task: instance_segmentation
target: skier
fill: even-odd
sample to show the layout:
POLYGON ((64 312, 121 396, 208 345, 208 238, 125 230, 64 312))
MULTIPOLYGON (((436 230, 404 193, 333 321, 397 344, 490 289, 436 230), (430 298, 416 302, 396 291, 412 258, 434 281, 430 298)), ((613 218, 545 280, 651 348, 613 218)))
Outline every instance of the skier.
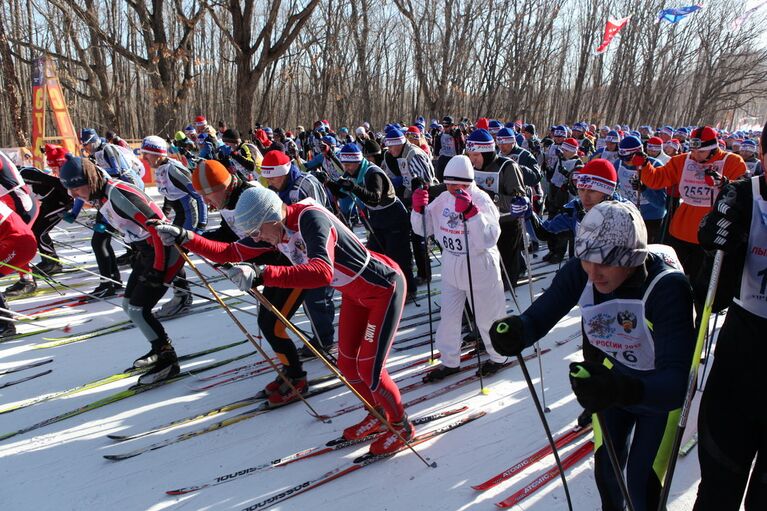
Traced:
POLYGON ((646 153, 652 158, 654 158, 659 161, 661 165, 665 165, 671 157, 663 151, 663 141, 658 137, 650 137, 645 141, 646 153))
MULTIPOLYGON (((414 232, 424 236, 433 235, 442 248, 442 283, 440 299, 441 317, 435 337, 436 345, 441 354, 441 366, 427 374, 427 381, 437 381, 460 371, 461 321, 467 297, 471 305, 471 291, 476 309, 473 314, 489 357, 478 370, 484 375, 495 374, 507 360, 492 348, 488 334, 488 328, 494 319, 505 314, 505 299, 500 266, 500 255, 497 246, 501 231, 499 211, 488 194, 476 185, 474 168, 468 156, 459 155, 452 158, 445 167, 444 182, 447 188, 430 203, 428 189, 421 188, 414 191, 411 224, 414 232), (471 257, 472 275, 468 274, 467 258, 471 257), (467 247, 463 218, 468 231, 469 247, 467 247), (426 233, 424 233, 422 215, 426 215, 426 233)), ((512 202, 512 208, 518 205, 512 202)))
POLYGON ((238 131, 230 128, 225 131, 222 136, 223 143, 218 152, 218 158, 226 167, 231 169, 235 173, 242 179, 246 181, 250 181, 258 178, 253 174, 256 170, 256 161, 254 153, 258 150, 247 143, 243 143, 238 131))
POLYGON ((695 342, 691 287, 668 246, 646 246, 646 232, 639 211, 629 202, 605 201, 596 205, 585 215, 576 235, 576 257, 565 263, 548 288, 524 313, 499 319, 490 330, 493 346, 502 355, 516 356, 543 337, 578 303, 581 311, 585 361, 572 363, 570 367, 571 384, 579 402, 585 409, 598 414, 600 421, 595 421, 595 476, 604 511, 624 510, 625 505, 603 443, 602 427, 608 431, 626 475, 629 494, 636 511, 657 510, 662 480, 680 407, 684 399, 689 369, 695 342))
POLYGON ((604 147, 597 150, 591 155, 590 159, 602 158, 611 162, 611 163, 618 159, 618 145, 621 140, 621 136, 619 132, 615 130, 610 130, 604 138, 604 147))
POLYGON ((764 168, 760 159, 756 158, 757 150, 757 145, 755 141, 748 139, 741 143, 739 154, 743 158, 747 168, 747 177, 757 176, 764 173, 764 168))
POLYGON ((459 127, 455 125, 452 117, 448 115, 443 118, 441 125, 442 129, 434 136, 434 149, 432 154, 437 156, 437 162, 435 166, 435 175, 437 180, 442 182, 443 172, 448 161, 454 156, 463 152, 465 145, 465 138, 459 127))
POLYGON ((653 158, 649 158, 643 153, 641 140, 634 136, 626 136, 619 144, 619 157, 614 164, 617 170, 619 194, 638 207, 642 215, 647 231, 649 244, 659 242, 662 221, 666 213, 666 194, 664 189, 654 190, 642 185, 638 178, 638 169, 634 162, 643 162, 645 158, 654 166, 661 166, 660 162, 653 158))
MULTIPOLYGON (((17 167, 6 154, 0 151, 0 201, 4 203, 22 219, 27 225, 32 226, 36 220, 39 212, 38 202, 32 194, 30 188, 25 182, 17 167)), ((18 296, 34 292, 37 287, 34 277, 28 273, 30 268, 25 264, 19 267, 24 271, 19 273, 19 280, 4 290, 6 296, 18 296)))
POLYGON ((134 361, 133 368, 151 368, 139 378, 138 384, 148 384, 172 378, 180 372, 175 351, 162 325, 152 313, 152 309, 167 291, 166 283, 172 281, 184 260, 175 251, 171 251, 163 246, 153 228, 147 225, 148 220, 165 218, 159 207, 142 191, 127 183, 109 177, 89 159, 67 155, 67 162, 61 167, 60 178, 63 185, 75 199, 100 203, 99 210, 107 222, 122 234, 135 252, 132 262, 132 271, 126 284, 122 306, 129 318, 139 329, 151 345, 151 350, 134 361))
MULTIPOLYGON (((201 234, 204 231, 208 221, 207 208, 201 196, 195 191, 191 181, 191 174, 188 169, 176 160, 168 158, 168 145, 162 138, 155 136, 149 136, 143 139, 141 146, 141 152, 151 168, 155 169, 155 178, 158 192, 164 197, 163 211, 172 210, 174 214, 173 223, 201 234)), ((189 284, 182 264, 177 273, 174 281, 175 287, 172 299, 164 304, 155 316, 160 319, 172 317, 190 308, 193 302, 193 298, 189 291, 189 284)))
MULTIPOLYGON (((3 201, 0 202, 0 276, 5 276, 17 271, 10 266, 25 268, 29 263, 36 253, 37 247, 35 236, 28 224, 3 201)), ((16 334, 15 324, 9 319, 11 315, 4 311, 0 311, 0 338, 5 338, 16 334)), ((4 293, 0 292, 0 307, 8 311, 8 305, 4 293)))
MULTIPOLYGON (((31 227, 38 244, 38 251, 42 255, 58 258, 56 251, 49 233, 62 219, 63 214, 72 207, 73 201, 57 177, 34 167, 21 167, 19 171, 25 182, 29 185, 39 201, 39 213, 31 227)), ((45 144, 45 153, 47 164, 57 174, 60 167, 66 160, 66 151, 60 146, 45 144)), ((59 262, 43 257, 41 261, 37 266, 37 271, 45 275, 51 275, 61 271, 63 266, 59 262)))
MULTIPOLYGON (((331 212, 331 206, 330 199, 324 187, 314 175, 301 172, 285 153, 273 149, 267 153, 262 163, 262 177, 266 180, 268 187, 277 193, 286 205, 291 205, 310 197, 331 212)), ((322 351, 329 353, 334 343, 335 329, 333 324, 335 315, 335 306, 333 302, 334 288, 329 286, 303 290, 303 302, 314 333, 313 346, 322 351)), ((304 346, 299 351, 300 358, 313 358, 314 354, 308 347, 304 346)))
MULTIPOLYGON (((268 251, 280 250, 292 260, 293 266, 271 266, 259 267, 247 264, 236 264, 227 272, 243 291, 262 284, 284 288, 307 288, 333 286, 342 293, 341 315, 339 321, 339 347, 338 368, 360 394, 370 403, 379 406, 396 431, 407 441, 415 432, 402 406, 399 390, 385 368, 386 359, 404 308, 406 286, 404 277, 396 264, 388 257, 368 251, 352 231, 331 213, 309 198, 288 207, 273 191, 260 187, 251 187, 242 193, 235 209, 235 226, 246 233, 249 238, 228 244, 213 242, 175 226, 167 225, 157 227, 166 243, 181 243, 190 250, 220 263, 243 261, 268 251)), ((346 439, 356 439, 378 431, 385 432, 370 445, 370 452, 375 455, 391 453, 405 446, 399 436, 384 430, 384 426, 372 415, 368 415, 362 422, 343 431, 346 439)), ((306 387, 305 375, 292 381, 299 390, 306 387)))
MULTIPOLYGON (((717 308, 729 305, 724 324, 718 334, 713 364, 702 395, 698 417, 699 457, 701 476, 694 511, 738 511, 745 495, 745 510, 752 511, 767 509, 767 473, 764 463, 764 450, 767 443, 767 418, 763 404, 765 384, 763 365, 765 353, 764 334, 767 329, 767 277, 764 270, 767 266, 767 177, 763 174, 732 182, 723 188, 711 212, 703 218, 697 235, 701 245, 705 250, 723 250, 725 254, 716 301, 722 303, 717 308)), ((761 136, 762 162, 767 151, 767 125, 761 136)))
MULTIPOLYGON (((204 160, 195 170, 192 176, 192 184, 210 207, 219 211, 221 215, 221 223, 217 229, 207 231, 201 236, 207 239, 225 243, 229 243, 248 238, 247 232, 239 228, 235 221, 235 209, 243 193, 253 187, 262 187, 258 182, 245 182, 231 173, 217 160, 204 160)), ((261 305, 258 316, 258 326, 283 366, 282 372, 296 384, 298 391, 306 391, 305 374, 298 352, 283 326, 272 312, 261 305)), ((287 288, 272 286, 264 286, 263 293, 284 316, 289 318, 293 316, 302 302, 304 288, 287 288)), ((278 377, 264 388, 264 394, 272 405, 281 405, 299 398, 292 396, 281 378, 278 377)), ((279 252, 269 252, 254 256, 250 263, 291 266, 290 260, 279 252)))
POLYGON ((497 243, 503 271, 504 287, 515 286, 521 271, 522 262, 521 251, 523 238, 520 223, 509 215, 512 202, 517 198, 526 197, 525 181, 519 165, 513 159, 497 156, 494 139, 489 132, 483 129, 472 131, 466 142, 466 154, 473 165, 475 181, 479 188, 488 194, 500 212, 500 236, 497 243))
MULTIPOLYGON (((436 181, 434 170, 430 157, 416 145, 407 142, 404 133, 396 127, 386 131, 386 149, 381 168, 390 179, 396 195, 409 212, 411 206, 412 180, 418 178, 423 182, 429 184, 436 181)), ((406 257, 403 251, 399 258, 395 258, 406 277, 411 295, 415 293, 417 289, 416 281, 412 276, 412 263, 406 263, 414 253, 419 281, 423 283, 431 279, 431 270, 425 255, 425 239, 410 232, 407 210, 404 217, 398 217, 401 227, 406 230, 401 235, 410 240, 411 246, 406 257)))
MULTIPOLYGON (((549 193, 546 198, 547 202, 547 211, 550 220, 559 214, 564 206, 571 200, 571 194, 572 190, 569 182, 572 176, 584 166, 577 154, 579 145, 575 139, 569 138, 562 141, 560 146, 556 147, 555 153, 556 157, 554 164, 547 176, 549 183, 549 193)), ((571 239, 571 235, 561 235, 549 240, 548 247, 549 253, 541 259, 552 264, 559 264, 564 258, 568 243, 571 239)))
POLYGON ((641 182, 649 188, 658 189, 678 184, 682 201, 670 222, 668 244, 674 248, 687 275, 692 279, 697 276, 704 254, 698 243, 697 234, 698 227, 703 216, 710 211, 720 186, 724 183, 723 178, 734 180, 743 175, 747 168, 741 157, 735 154, 725 152, 719 149, 716 132, 709 126, 695 128, 690 138, 691 152, 673 156, 665 166, 654 167, 649 161, 639 166, 641 182))

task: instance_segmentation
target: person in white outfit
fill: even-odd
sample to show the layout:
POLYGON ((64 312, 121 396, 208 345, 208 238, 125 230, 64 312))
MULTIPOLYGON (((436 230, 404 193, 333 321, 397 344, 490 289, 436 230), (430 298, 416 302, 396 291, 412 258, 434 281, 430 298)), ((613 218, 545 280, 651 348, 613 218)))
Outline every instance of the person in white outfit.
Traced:
POLYGON ((447 187, 430 205, 428 191, 424 188, 414 191, 412 198, 411 224, 414 232, 422 237, 432 235, 442 247, 441 319, 436 334, 436 347, 440 350, 442 366, 427 374, 426 381, 437 381, 459 371, 461 340, 461 320, 465 302, 473 303, 469 293, 473 290, 473 301, 477 309, 474 313, 477 326, 489 357, 478 370, 484 375, 495 374, 506 360, 493 349, 489 336, 489 328, 498 314, 505 314, 505 296, 501 278, 500 257, 496 244, 500 235, 499 212, 489 195, 474 183, 474 168, 466 155, 458 155, 451 158, 446 165, 444 173, 444 182, 447 187), (468 273, 466 238, 464 225, 468 232, 468 255, 471 259, 471 280, 468 273))

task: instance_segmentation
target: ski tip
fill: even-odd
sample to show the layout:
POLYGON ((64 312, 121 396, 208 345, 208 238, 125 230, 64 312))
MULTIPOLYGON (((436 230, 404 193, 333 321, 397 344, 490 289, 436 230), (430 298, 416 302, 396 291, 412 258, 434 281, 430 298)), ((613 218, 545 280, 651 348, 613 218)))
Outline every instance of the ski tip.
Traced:
POLYGON ((121 457, 123 456, 115 455, 103 455, 103 459, 104 458, 111 461, 119 461, 125 458, 121 457))
POLYGON ((124 435, 108 434, 107 437, 108 438, 112 440, 118 441, 122 441, 126 439, 128 437, 124 435))

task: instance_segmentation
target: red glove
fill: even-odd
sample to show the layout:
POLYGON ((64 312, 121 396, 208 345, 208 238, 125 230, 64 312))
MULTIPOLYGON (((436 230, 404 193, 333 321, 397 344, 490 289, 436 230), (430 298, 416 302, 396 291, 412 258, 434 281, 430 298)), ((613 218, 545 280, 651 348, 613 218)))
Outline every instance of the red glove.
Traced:
POLYGON ((428 204, 429 198, 428 190, 423 188, 419 188, 412 192, 412 207, 415 212, 419 213, 423 213, 424 209, 428 204))
POLYGON ((630 163, 632 166, 640 168, 644 166, 647 161, 647 156, 644 152, 640 152, 636 154, 631 158, 630 163))
POLYGON ((455 212, 462 214, 465 220, 468 220, 478 213, 478 209, 473 203, 469 194, 465 190, 458 189, 455 194, 455 212))

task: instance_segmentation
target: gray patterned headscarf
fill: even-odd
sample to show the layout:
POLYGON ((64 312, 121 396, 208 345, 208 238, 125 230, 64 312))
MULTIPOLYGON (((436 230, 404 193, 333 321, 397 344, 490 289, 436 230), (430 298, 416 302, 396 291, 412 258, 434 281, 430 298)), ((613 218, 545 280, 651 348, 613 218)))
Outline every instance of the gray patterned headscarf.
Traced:
POLYGON ((595 206, 585 215, 578 228, 575 239, 575 254, 579 259, 610 266, 635 267, 643 264, 647 256, 647 233, 645 225, 640 213, 634 205, 628 202, 605 201, 595 206))

